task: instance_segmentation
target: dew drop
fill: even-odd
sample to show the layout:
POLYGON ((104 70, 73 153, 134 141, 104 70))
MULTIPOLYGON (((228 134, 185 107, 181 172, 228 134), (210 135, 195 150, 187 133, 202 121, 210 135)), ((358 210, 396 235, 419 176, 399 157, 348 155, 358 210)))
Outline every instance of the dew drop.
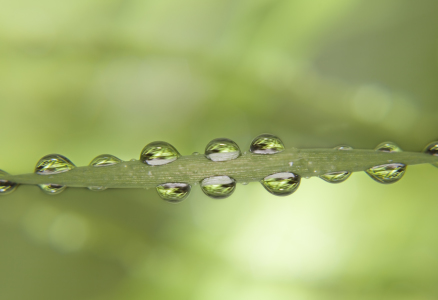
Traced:
POLYGON ((54 195, 58 194, 62 192, 66 189, 67 186, 54 184, 41 184, 38 186, 42 189, 41 190, 48 194, 54 195))
POLYGON ((151 176, 152 174, 151 170, 150 172, 149 170, 148 175, 151 176))
POLYGON ((251 152, 255 154, 273 154, 281 152, 285 149, 284 145, 280 138, 270 134, 262 134, 257 137, 251 142, 250 151, 251 152))
POLYGON ((344 151, 347 150, 345 151, 352 150, 354 149, 350 146, 346 145, 345 145, 340 145, 336 147, 333 149, 338 150, 344 151))
POLYGON ((199 155, 199 152, 194 152, 191 154, 195 156, 199 155))
POLYGON ((107 187, 101 186, 92 186, 88 187, 89 190, 94 191, 102 191, 107 189, 107 187))
POLYGON ((434 156, 438 156, 438 141, 434 141, 436 142, 431 142, 431 143, 427 145, 423 151, 423 152, 434 156))
POLYGON ((183 183, 165 183, 157 186, 156 189, 159 196, 163 199, 169 202, 176 203, 181 201, 185 199, 189 194, 191 190, 191 186, 189 184, 183 183))
POLYGON ((219 199, 223 199, 229 197, 234 191, 236 186, 236 182, 234 179, 227 176, 215 176, 213 177, 205 178, 200 184, 203 192, 208 196, 212 198, 219 199))
POLYGON ((57 154, 51 154, 45 156, 39 160, 35 167, 35 171, 34 172, 40 175, 49 175, 61 173, 66 172, 72 170, 75 166, 69 159, 61 155, 57 154))
POLYGON ((405 173, 406 169, 406 165, 399 163, 394 163, 390 164, 386 164, 373 167, 366 170, 366 172, 368 175, 379 183, 388 184, 396 182, 402 178, 405 173))
POLYGON ((150 143, 145 146, 141 152, 140 159, 143 163, 154 166, 167 164, 172 162, 176 160, 181 156, 179 152, 170 144, 166 142, 160 141, 150 143))
POLYGON ((108 154, 103 154, 96 157, 91 161, 89 165, 91 166, 98 167, 102 167, 114 165, 122 162, 122 160, 112 155, 108 154))
POLYGON ((0 195, 6 195, 12 193, 17 188, 18 184, 10 181, 8 180, 1 179, 1 176, 4 175, 8 175, 8 173, 2 170, 0 170, 0 195))
POLYGON ((289 162, 289 166, 292 167, 293 166, 293 162, 289 162))
POLYGON ((261 180, 261 183, 267 191, 274 195, 279 196, 286 196, 291 194, 296 191, 299 186, 301 178, 298 174, 295 174, 291 172, 281 172, 283 173, 278 173, 270 175, 261 180))
POLYGON ((235 159, 239 157, 241 153, 239 148, 237 144, 233 141, 229 139, 225 138, 218 138, 213 140, 208 143, 205 149, 205 156, 209 159, 213 161, 227 161, 235 159))
POLYGON ((321 175, 319 177, 325 181, 331 183, 339 183, 343 182, 349 178, 351 174, 350 172, 346 171, 340 171, 336 172, 332 172, 321 175))
POLYGON ((384 143, 380 143, 375 149, 376 151, 392 153, 397 152, 402 152, 402 150, 399 146, 392 142, 382 142, 384 143))
POLYGON ((241 182, 242 185, 248 185, 248 182, 241 182))
MULTIPOLYGON (((75 166, 69 159, 61 155, 57 154, 51 154, 45 156, 39 160, 35 167, 35 173, 41 175, 48 175, 57 174, 65 172, 72 170, 75 166)), ((66 189, 66 186, 56 184, 49 183, 43 184, 38 185, 45 193, 53 195, 58 194, 62 192, 66 189)))

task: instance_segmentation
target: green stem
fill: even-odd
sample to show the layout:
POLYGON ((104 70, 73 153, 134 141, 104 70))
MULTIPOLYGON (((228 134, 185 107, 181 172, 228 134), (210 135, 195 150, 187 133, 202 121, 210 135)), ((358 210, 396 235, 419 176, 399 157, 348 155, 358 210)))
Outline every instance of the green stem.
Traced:
POLYGON ((89 166, 77 167, 70 171, 52 175, 41 175, 32 173, 19 175, 5 175, 5 179, 21 184, 41 184, 48 183, 78 187, 101 186, 109 188, 151 188, 163 183, 174 182, 183 182, 193 184, 198 182, 205 178, 220 175, 227 175, 241 183, 259 181, 268 175, 280 172, 292 172, 304 177, 318 176, 326 173, 340 171, 348 171, 352 172, 363 171, 373 166, 391 163, 402 163, 406 165, 425 164, 425 163, 438 164, 438 157, 423 153, 409 152, 390 153, 371 150, 348 150, 318 149, 288 149, 280 153, 272 155, 258 155, 250 153, 244 154, 237 159, 223 162, 214 162, 209 160, 202 155, 193 155, 180 157, 177 161, 162 166, 150 166, 139 161, 128 161, 105 167, 95 167, 89 166))

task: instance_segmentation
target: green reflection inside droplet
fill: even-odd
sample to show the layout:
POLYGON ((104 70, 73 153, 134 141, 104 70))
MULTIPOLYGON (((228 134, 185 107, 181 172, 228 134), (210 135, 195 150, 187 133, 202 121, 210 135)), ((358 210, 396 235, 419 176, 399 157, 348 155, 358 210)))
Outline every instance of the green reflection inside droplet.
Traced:
POLYGON ((191 188, 192 187, 188 184, 184 183, 164 183, 166 184, 161 184, 156 187, 157 192, 160 197, 165 200, 171 202, 175 202, 173 203, 179 202, 183 200, 189 195, 191 188))
POLYGON ((376 151, 387 152, 391 153, 394 152, 402 152, 402 150, 399 146, 392 142, 382 142, 384 143, 380 143, 375 149, 376 151))
POLYGON ((235 180, 227 176, 215 176, 208 178, 204 179, 201 183, 201 188, 204 193, 208 196, 217 199, 221 199, 229 197, 234 191, 236 186, 235 180))
POLYGON ((41 184, 38 186, 42 189, 41 190, 48 194, 54 195, 62 192, 68 187, 66 186, 54 184, 41 184))
POLYGON ((250 147, 250 151, 253 153, 258 154, 273 154, 278 153, 284 150, 285 148, 283 143, 280 138, 270 134, 262 134, 255 138, 252 142, 250 147))
POLYGON ((4 195, 12 193, 17 188, 18 184, 10 181, 8 180, 1 179, 2 175, 8 175, 8 173, 2 170, 0 170, 0 195, 4 195))
POLYGON ((96 157, 91 161, 89 165, 92 166, 97 167, 101 167, 113 165, 120 163, 122 160, 112 155, 108 154, 103 154, 96 157))
POLYGON ((351 174, 350 172, 346 171, 340 171, 338 172, 333 172, 324 174, 319 176, 322 179, 327 182, 332 183, 339 183, 343 182, 349 178, 351 174))
POLYGON ((368 169, 367 168, 366 172, 369 176, 375 180, 380 183, 388 184, 396 182, 402 178, 405 173, 406 169, 406 165, 399 163, 391 163, 393 164, 388 164, 376 166, 368 169))
POLYGON ((291 194, 296 191, 299 186, 301 177, 297 174, 289 172, 284 172, 282 173, 278 173, 270 175, 261 180, 262 185, 271 193, 278 196, 286 196, 291 194))
POLYGON ((42 175, 48 175, 66 172, 76 167, 69 159, 61 155, 57 154, 51 154, 45 156, 39 160, 35 167, 35 173, 42 175))
POLYGON ((162 165, 170 163, 177 159, 181 156, 177 150, 170 144, 166 142, 160 141, 156 141, 158 142, 153 142, 145 146, 141 152, 140 159, 142 162, 151 165, 162 165))
POLYGON ((225 161, 235 159, 240 156, 240 149, 237 144, 233 141, 229 139, 223 138, 218 138, 213 140, 207 145, 205 150, 205 154, 207 158, 213 161, 225 161))

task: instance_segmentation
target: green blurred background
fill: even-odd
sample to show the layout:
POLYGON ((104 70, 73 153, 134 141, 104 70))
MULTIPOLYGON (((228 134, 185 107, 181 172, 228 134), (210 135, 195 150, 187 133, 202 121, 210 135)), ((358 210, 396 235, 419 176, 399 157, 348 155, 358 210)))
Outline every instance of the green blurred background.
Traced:
MULTIPOLYGON (((0 63, 1 143, 0 168, 14 174, 31 172, 38 159, 49 153, 62 153, 79 166, 88 164, 94 156, 108 152, 126 160, 137 158, 143 146, 156 139, 170 142, 184 155, 201 151, 212 138, 225 137, 235 140, 245 152, 254 136, 267 132, 280 136, 289 148, 333 147, 343 143, 357 148, 372 149, 379 143, 390 139, 409 151, 419 151, 438 136, 438 2, 401 0, 247 0, 229 1, 209 0, 94 0, 60 1, 0 0, 0 63)), ((154 190, 109 190, 98 192, 72 188, 57 196, 47 196, 35 186, 21 186, 16 192, 0 199, 0 299, 10 300, 98 300, 177 299, 203 300, 314 299, 438 299, 437 169, 428 165, 411 167, 401 182, 388 186, 378 184, 360 172, 341 185, 330 185, 316 178, 303 181, 297 193, 283 199, 268 194, 260 184, 239 185, 233 197, 220 201, 209 199, 195 186, 189 199, 178 205, 170 205, 159 199, 154 190)))

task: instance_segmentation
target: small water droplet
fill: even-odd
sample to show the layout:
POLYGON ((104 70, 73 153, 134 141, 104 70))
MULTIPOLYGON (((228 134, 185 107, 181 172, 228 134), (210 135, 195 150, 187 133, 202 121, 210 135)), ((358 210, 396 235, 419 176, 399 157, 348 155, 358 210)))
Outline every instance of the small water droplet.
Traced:
POLYGON ((132 162, 135 162, 136 160, 137 159, 133 158, 129 160, 132 162))
POLYGON ((213 140, 208 143, 205 149, 205 156, 209 159, 213 161, 227 161, 235 159, 239 157, 241 153, 239 148, 237 144, 233 141, 229 139, 225 138, 218 138, 213 140))
POLYGON ((270 134, 264 134, 257 136, 251 143, 250 148, 250 152, 254 153, 255 154, 273 154, 281 152, 285 149, 284 145, 280 138, 270 134))
POLYGON ((181 201, 185 199, 189 194, 191 190, 191 186, 189 184, 185 183, 165 183, 157 186, 156 189, 159 196, 163 199, 169 202, 176 203, 181 201))
POLYGON ((339 171, 337 172, 333 172, 324 174, 319 176, 322 179, 327 182, 332 183, 339 183, 343 182, 349 178, 351 174, 350 172, 346 171, 339 171))
POLYGON ((114 165, 119 163, 123 161, 122 160, 112 155, 108 154, 104 154, 96 156, 89 164, 91 166, 98 167, 102 167, 114 165))
POLYGON ((391 163, 393 164, 388 164, 376 166, 365 170, 368 175, 379 183, 388 184, 396 182, 402 178, 405 173, 406 169, 406 165, 399 163, 391 163))
POLYGON ((3 175, 8 175, 8 173, 0 169, 0 195, 6 195, 12 193, 18 186, 18 184, 10 181, 8 180, 3 180, 1 177, 3 175))
POLYGON ((241 182, 242 185, 248 185, 248 182, 241 182))
POLYGON ((340 145, 336 147, 333 149, 338 150, 345 151, 345 150, 349 151, 347 150, 352 150, 354 149, 350 146, 346 145, 340 145))
POLYGON ((39 160, 35 167, 34 172, 40 175, 50 175, 65 172, 72 170, 75 166, 69 159, 64 156, 57 154, 51 154, 45 156, 39 160))
POLYGON ((436 141, 428 144, 423 151, 423 152, 434 156, 438 156, 438 141, 436 141))
POLYGON ((376 151, 392 153, 397 152, 402 152, 402 150, 399 146, 392 142, 382 142, 384 143, 380 143, 375 149, 376 151))
POLYGON ((200 154, 199 152, 193 152, 192 155, 196 156, 200 154))
POLYGON ((106 187, 102 186, 92 186, 88 187, 89 190, 94 191, 102 191, 107 189, 106 187))
POLYGON ((148 171, 148 175, 151 176, 152 174, 152 172, 150 171, 148 171))
POLYGON ((39 184, 41 185, 37 185, 41 188, 41 190, 48 194, 55 195, 60 193, 64 191, 67 187, 67 186, 55 184, 39 184))
POLYGON ((172 162, 176 160, 181 156, 177 150, 170 144, 166 142, 160 141, 150 143, 145 146, 141 152, 140 159, 143 163, 154 166, 167 164, 172 162))
POLYGON ((268 191, 272 194, 279 196, 286 196, 291 194, 296 191, 299 186, 301 178, 298 174, 296 174, 289 172, 281 172, 283 173, 278 173, 270 175, 261 180, 261 183, 265 188, 268 191))
POLYGON ((215 176, 213 177, 205 178, 200 184, 203 192, 208 196, 212 198, 219 199, 223 199, 228 197, 235 191, 236 183, 234 179, 227 176, 215 176))
POLYGON ((289 166, 292 167, 293 166, 293 162, 289 162, 289 166))

